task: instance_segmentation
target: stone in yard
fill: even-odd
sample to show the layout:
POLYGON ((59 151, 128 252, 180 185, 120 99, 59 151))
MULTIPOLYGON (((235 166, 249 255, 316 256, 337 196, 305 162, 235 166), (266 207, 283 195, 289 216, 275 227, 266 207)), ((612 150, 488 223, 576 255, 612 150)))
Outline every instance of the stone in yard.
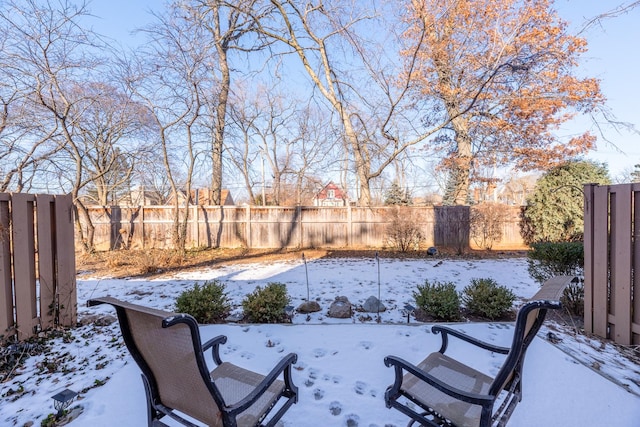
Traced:
POLYGON ((327 316, 334 318, 350 318, 352 314, 352 306, 347 297, 343 296, 338 296, 335 300, 331 305, 328 312, 327 316))
POLYGON ((301 304, 297 307, 297 312, 305 314, 310 313, 317 312, 321 310, 321 308, 319 304, 315 301, 306 301, 301 304))
POLYGON ((226 322, 235 323, 242 321, 244 317, 244 314, 241 312, 235 312, 237 313, 232 313, 228 316, 227 316, 225 320, 226 322))
POLYGON ((363 308, 365 312, 374 313, 382 312, 386 311, 386 306, 379 300, 374 296, 370 296, 365 302, 363 306, 363 308))

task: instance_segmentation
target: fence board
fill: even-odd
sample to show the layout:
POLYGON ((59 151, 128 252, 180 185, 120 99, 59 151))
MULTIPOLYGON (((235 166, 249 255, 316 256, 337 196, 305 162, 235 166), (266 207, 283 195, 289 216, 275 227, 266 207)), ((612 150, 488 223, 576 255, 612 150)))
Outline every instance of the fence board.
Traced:
POLYGON ((35 196, 17 193, 12 195, 11 213, 13 218, 20 218, 20 221, 12 221, 13 237, 13 256, 16 321, 19 341, 31 337, 38 322, 35 261, 34 222, 34 208, 35 196))
POLYGON ((611 274, 611 312, 617 316, 615 328, 612 332, 612 337, 618 344, 630 345, 632 340, 631 327, 631 312, 632 242, 631 224, 631 203, 632 193, 630 184, 614 186, 611 192, 613 197, 611 214, 612 234, 613 242, 611 252, 613 256, 611 274))
POLYGON ((632 189, 633 193, 633 250, 633 267, 632 298, 633 302, 632 311, 632 344, 636 345, 640 344, 640 274, 635 274, 635 269, 636 267, 640 268, 640 184, 634 184, 632 189))
POLYGON ((10 217, 9 202, 10 198, 8 194, 0 194, 0 341, 9 331, 10 327, 13 327, 14 323, 13 295, 12 286, 11 257, 10 244, 10 217))
POLYGON ((593 332, 602 337, 609 337, 608 330, 608 309, 607 304, 596 303, 602 301, 608 301, 609 281, 609 200, 608 187, 594 187, 593 220, 593 235, 594 242, 598 242, 593 248, 593 297, 594 301, 593 314, 593 332))
POLYGON ((37 237, 37 251, 38 279, 40 295, 40 315, 41 327, 44 329, 50 328, 54 326, 54 313, 51 307, 47 306, 55 299, 56 284, 55 279, 55 241, 54 236, 51 230, 55 228, 54 196, 50 195, 38 195, 36 201, 37 237))
POLYGON ((72 203, 72 197, 70 195, 56 196, 55 211, 55 229, 57 272, 56 289, 59 306, 59 324, 62 326, 75 326, 77 318, 77 300, 75 255, 74 246, 74 227, 72 203))
POLYGON ((584 187, 584 193, 585 197, 584 206, 584 274, 585 278, 584 285, 584 326, 586 331, 590 333, 594 332, 593 316, 594 304, 594 299, 593 295, 594 291, 594 232, 593 228, 595 223, 593 210, 594 200, 594 192, 595 184, 586 184, 584 187))

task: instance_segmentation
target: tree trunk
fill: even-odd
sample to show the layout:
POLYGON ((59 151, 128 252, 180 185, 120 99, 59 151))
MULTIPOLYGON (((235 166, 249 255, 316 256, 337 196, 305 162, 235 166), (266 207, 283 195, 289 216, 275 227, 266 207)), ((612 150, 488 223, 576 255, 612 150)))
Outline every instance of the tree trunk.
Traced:
POLYGON ((215 127, 215 131, 212 143, 212 150, 211 154, 212 158, 212 203, 215 205, 221 205, 221 200, 222 180, 223 170, 222 157, 226 119, 226 114, 230 84, 230 73, 227 61, 226 51, 223 47, 216 44, 220 58, 221 76, 220 93, 216 110, 215 127))

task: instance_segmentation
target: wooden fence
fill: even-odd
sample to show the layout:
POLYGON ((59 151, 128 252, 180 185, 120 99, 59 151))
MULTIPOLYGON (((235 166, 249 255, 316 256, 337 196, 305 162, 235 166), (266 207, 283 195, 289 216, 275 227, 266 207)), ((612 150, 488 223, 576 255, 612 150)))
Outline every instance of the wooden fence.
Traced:
POLYGON ((640 345, 640 275, 635 275, 635 269, 640 267, 640 184, 624 184, 608 186, 589 184, 584 186, 585 204, 584 210, 585 214, 585 330, 624 345, 640 345))
POLYGON ((16 193, 12 194, 0 193, 0 342, 14 335, 20 340, 26 339, 40 331, 55 326, 75 326, 77 319, 76 282, 72 198, 68 196, 36 195, 16 193))
MULTIPOLYGON (((187 233, 187 247, 231 248, 235 247, 260 248, 388 248, 387 229, 394 220, 394 207, 367 208, 353 207, 286 207, 230 206, 190 206, 187 233)), ((171 234, 174 208, 170 206, 153 206, 115 207, 88 207, 95 230, 94 246, 100 251, 125 247, 135 249, 172 248, 171 234)), ((422 246, 450 247, 458 249, 479 248, 470 234, 470 207, 402 207, 400 219, 409 219, 418 226, 423 237, 422 246)), ((493 250, 515 250, 527 248, 520 234, 520 207, 504 206, 506 219, 502 225, 502 239, 494 243, 493 250)), ((180 214, 183 219, 186 211, 183 207, 180 214)))

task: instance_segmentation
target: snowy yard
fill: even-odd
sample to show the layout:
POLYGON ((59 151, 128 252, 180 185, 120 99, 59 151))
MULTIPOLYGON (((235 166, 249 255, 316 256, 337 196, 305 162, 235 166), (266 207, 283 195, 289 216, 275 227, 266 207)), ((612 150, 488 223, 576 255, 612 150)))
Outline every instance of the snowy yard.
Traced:
MULTIPOLYGON (((308 261, 310 294, 324 309, 311 315, 295 314, 292 325, 232 324, 201 326, 203 340, 222 334, 228 335, 228 343, 222 347, 222 358, 249 369, 266 374, 285 353, 294 352, 299 356, 292 377, 300 391, 300 400, 283 417, 281 424, 286 427, 337 426, 385 427, 406 425, 409 418, 384 406, 384 390, 393 380, 393 371, 383 365, 383 358, 391 353, 416 363, 440 346, 440 337, 430 333, 430 326, 411 319, 409 325, 402 309, 406 302, 413 303, 412 291, 426 280, 453 281, 460 291, 474 278, 491 278, 512 289, 519 299, 518 304, 534 295, 538 288, 526 271, 526 258, 486 260, 380 260, 380 283, 375 259, 321 259, 308 261), (379 296, 387 308, 378 324, 374 314, 367 318, 357 311, 351 319, 333 319, 326 316, 327 309, 336 296, 346 296, 354 305, 360 305, 370 296, 379 296)), ((71 331, 71 336, 58 338, 47 355, 30 357, 21 371, 11 380, 0 383, 0 426, 38 425, 53 409, 51 396, 66 387, 81 393, 73 406, 82 407, 70 426, 146 426, 144 392, 138 369, 123 345, 116 322, 105 327, 91 323, 71 331)), ((511 418, 510 427, 538 425, 557 426, 640 426, 640 368, 610 344, 573 334, 569 329, 548 322, 529 349, 524 371, 524 397, 511 418), (562 340, 554 345, 544 338, 550 329, 562 340)), ((215 279, 225 283, 229 297, 237 307, 244 296, 258 286, 273 282, 285 282, 295 307, 307 297, 305 267, 301 260, 243 264, 184 272, 151 280, 86 279, 78 281, 78 302, 79 320, 89 321, 93 315, 116 314, 110 306, 86 308, 88 298, 107 295, 155 308, 172 310, 176 297, 195 283, 215 279)), ((510 345, 512 324, 497 323, 457 323, 454 327, 499 345, 510 345)), ((465 344, 453 339, 449 350, 467 363, 490 374, 495 374, 503 356, 479 351, 470 352, 465 344)))

